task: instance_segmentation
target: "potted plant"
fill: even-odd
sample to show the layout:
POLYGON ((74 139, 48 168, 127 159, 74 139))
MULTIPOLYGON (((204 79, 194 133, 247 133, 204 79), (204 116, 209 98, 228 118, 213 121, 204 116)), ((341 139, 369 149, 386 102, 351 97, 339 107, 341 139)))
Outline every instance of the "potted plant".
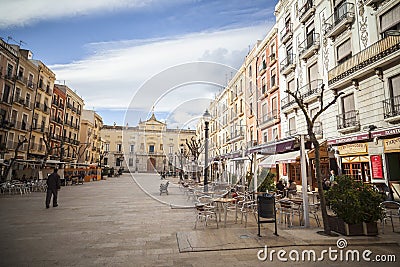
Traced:
POLYGON ((379 205, 383 200, 381 195, 369 184, 365 184, 361 181, 357 181, 353 178, 348 176, 338 176, 330 189, 327 191, 326 196, 327 202, 337 217, 330 217, 329 222, 332 230, 347 235, 377 234, 377 220, 381 219, 383 214, 379 205), (375 230, 374 232, 368 231, 370 230, 375 230))
POLYGON ((258 187, 258 192, 267 192, 273 191, 276 189, 274 181, 275 179, 275 174, 270 172, 269 171, 269 170, 264 168, 261 172, 259 176, 262 181, 262 182, 258 187))

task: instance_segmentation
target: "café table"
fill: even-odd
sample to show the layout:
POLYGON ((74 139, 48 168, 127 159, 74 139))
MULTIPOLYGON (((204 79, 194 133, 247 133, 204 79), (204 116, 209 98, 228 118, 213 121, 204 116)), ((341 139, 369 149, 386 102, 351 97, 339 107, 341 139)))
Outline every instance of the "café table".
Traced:
MULTIPOLYGON (((237 223, 237 203, 235 198, 222 198, 221 197, 213 199, 213 202, 217 203, 217 205, 219 205, 223 208, 224 214, 224 226, 226 227, 227 216, 228 206, 231 203, 235 203, 235 223, 237 223)), ((221 221, 221 211, 219 207, 219 221, 221 221)))

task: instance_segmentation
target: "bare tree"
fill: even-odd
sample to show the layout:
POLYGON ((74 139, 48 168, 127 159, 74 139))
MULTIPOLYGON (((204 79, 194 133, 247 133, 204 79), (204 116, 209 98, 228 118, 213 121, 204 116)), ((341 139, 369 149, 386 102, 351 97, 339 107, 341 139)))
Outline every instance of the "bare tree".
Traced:
POLYGON ((61 144, 57 146, 51 146, 51 133, 49 132, 43 132, 43 141, 45 145, 45 154, 43 162, 43 166, 45 164, 48 159, 48 157, 52 154, 53 150, 61 149, 63 145, 61 141, 61 144))
POLYGON ((285 92, 289 95, 292 96, 304 115, 306 120, 307 126, 307 132, 310 140, 314 147, 315 151, 315 171, 318 188, 318 192, 320 197, 321 209, 324 227, 324 233, 330 236, 331 230, 328 221, 328 217, 326 207, 326 202, 324 194, 323 186, 323 182, 321 174, 320 159, 320 145, 318 141, 314 132, 314 124, 319 116, 324 112, 331 106, 337 102, 338 98, 344 93, 335 94, 333 99, 325 105, 323 100, 324 96, 325 88, 325 84, 322 84, 320 94, 318 99, 320 104, 319 109, 313 117, 311 118, 308 112, 308 106, 304 102, 302 97, 298 90, 292 93, 288 88, 285 92))
POLYGON ((188 147, 194 159, 194 161, 197 161, 198 158, 204 148, 202 145, 200 140, 196 140, 193 136, 189 142, 186 138, 186 144, 188 147))
POLYGON ((11 158, 9 163, 6 167, 1 177, 2 182, 3 181, 6 180, 7 177, 14 164, 17 159, 19 150, 20 150, 21 146, 22 146, 29 141, 27 139, 25 136, 21 139, 19 136, 17 145, 14 150, 14 154, 12 158, 11 158))

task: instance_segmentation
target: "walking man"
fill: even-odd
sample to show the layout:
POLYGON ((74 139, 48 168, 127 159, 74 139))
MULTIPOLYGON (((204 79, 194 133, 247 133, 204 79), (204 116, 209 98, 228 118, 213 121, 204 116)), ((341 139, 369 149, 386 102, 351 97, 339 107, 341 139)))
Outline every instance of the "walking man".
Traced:
POLYGON ((53 195, 53 207, 57 207, 58 206, 57 201, 57 197, 58 191, 60 188, 61 183, 60 181, 60 177, 57 173, 57 168, 55 168, 53 173, 49 175, 48 179, 47 180, 47 187, 46 204, 46 208, 48 209, 50 205, 51 198, 53 195))

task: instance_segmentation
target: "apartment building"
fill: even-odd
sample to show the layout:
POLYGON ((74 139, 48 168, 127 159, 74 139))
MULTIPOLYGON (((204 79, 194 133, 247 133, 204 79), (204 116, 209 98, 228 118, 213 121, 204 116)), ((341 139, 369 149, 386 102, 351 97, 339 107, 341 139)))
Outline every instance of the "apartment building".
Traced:
MULTIPOLYGON (((50 118, 51 104, 55 79, 55 74, 42 62, 38 60, 30 60, 34 63, 38 70, 38 79, 37 88, 34 97, 34 102, 33 115, 31 118, 31 129, 28 142, 28 151, 27 153, 28 159, 36 160, 40 160, 45 157, 46 151, 44 141, 44 134, 48 131, 50 123, 50 118)), ((28 53, 28 59, 32 55, 28 53)))
POLYGON ((196 136, 196 130, 176 129, 168 129, 166 124, 157 120, 154 114, 146 121, 140 121, 137 126, 130 126, 104 125, 101 131, 101 140, 104 144, 104 155, 103 165, 107 165, 115 169, 123 168, 132 172, 154 172, 173 171, 180 168, 180 163, 183 158, 181 151, 183 148, 187 154, 186 141, 196 136))
POLYGON ((63 136, 63 145, 62 147, 63 153, 61 153, 62 157, 59 161, 71 161, 75 162, 78 160, 79 142, 79 133, 80 129, 81 115, 84 104, 83 99, 74 91, 65 85, 57 84, 56 86, 66 94, 65 111, 64 121, 63 136))
POLYGON ((66 99, 66 93, 59 88, 56 83, 53 89, 53 93, 51 107, 50 125, 49 129, 48 138, 51 146, 50 157, 52 159, 60 159, 61 155, 61 148, 63 144, 64 116, 66 99))
POLYGON ((100 130, 103 126, 103 122, 101 116, 93 110, 87 110, 83 109, 81 114, 80 131, 79 139, 80 143, 77 158, 78 156, 78 162, 87 164, 100 163, 100 155, 102 147, 100 130))
POLYGON ((327 73, 327 84, 330 90, 337 94, 341 94, 339 102, 326 113, 326 118, 331 118, 331 122, 326 129, 329 148, 335 154, 340 172, 354 177, 362 181, 378 183, 383 182, 399 183, 400 179, 400 147, 398 141, 400 137, 399 113, 400 59, 400 1, 396 0, 388 1, 330 1, 324 13, 323 30, 325 56, 324 60, 327 73))

